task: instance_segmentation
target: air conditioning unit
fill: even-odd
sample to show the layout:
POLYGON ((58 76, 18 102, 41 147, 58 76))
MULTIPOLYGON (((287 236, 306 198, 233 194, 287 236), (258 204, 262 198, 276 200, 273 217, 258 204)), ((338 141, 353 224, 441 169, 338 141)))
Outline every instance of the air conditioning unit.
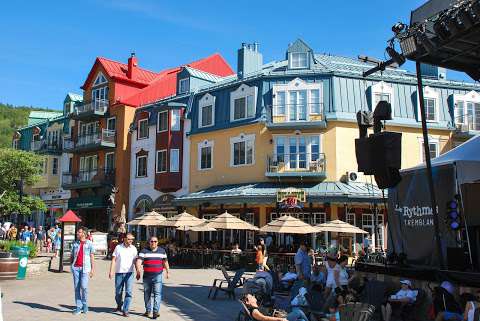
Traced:
POLYGON ((348 184, 348 183, 357 181, 359 176, 360 175, 356 172, 346 172, 346 174, 342 177, 341 181, 348 184))

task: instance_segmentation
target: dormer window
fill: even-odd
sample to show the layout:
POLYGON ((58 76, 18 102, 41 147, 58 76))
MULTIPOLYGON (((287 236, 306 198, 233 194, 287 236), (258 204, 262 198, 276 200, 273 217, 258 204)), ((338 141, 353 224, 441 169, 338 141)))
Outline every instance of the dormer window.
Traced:
POLYGON ((107 83, 107 80, 105 76, 100 72, 97 76, 97 77, 94 82, 93 86, 96 86, 107 83))
POLYGON ((189 91, 189 78, 179 79, 179 87, 178 92, 179 94, 186 93, 189 91))
POLYGON ((293 52, 291 53, 290 54, 290 68, 295 69, 308 68, 308 53, 304 52, 293 52))
POLYGON ((236 90, 231 93, 230 98, 230 121, 237 121, 251 118, 255 117, 256 109, 256 105, 257 87, 251 87, 247 85, 243 84, 236 90))
POLYGON ((372 112, 374 111, 377 105, 380 101, 386 101, 390 103, 391 105, 391 111, 392 119, 394 116, 394 107, 393 100, 394 102, 393 95, 393 88, 385 82, 382 81, 378 83, 371 86, 371 94, 372 112))
MULTIPOLYGON (((439 93, 428 86, 424 87, 424 98, 425 114, 425 118, 427 122, 437 122, 439 115, 438 107, 439 99, 439 93)), ((417 94, 418 118, 418 120, 421 121, 419 98, 417 94)))

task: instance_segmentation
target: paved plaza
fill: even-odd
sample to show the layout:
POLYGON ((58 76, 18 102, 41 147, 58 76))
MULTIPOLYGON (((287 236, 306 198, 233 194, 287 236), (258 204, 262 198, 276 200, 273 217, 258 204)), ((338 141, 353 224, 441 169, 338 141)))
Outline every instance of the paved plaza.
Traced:
MULTIPOLYGON (((149 320, 140 315, 145 312, 144 308, 142 286, 140 282, 135 281, 130 317, 126 318, 119 314, 112 311, 115 306, 114 295, 114 281, 108 279, 108 269, 110 262, 98 259, 96 263, 96 274, 90 282, 89 291, 89 300, 90 312, 86 315, 73 316, 71 312, 74 305, 74 297, 72 275, 68 273, 55 273, 51 272, 44 276, 33 279, 24 280, 4 281, 0 283, 1 288, 4 293, 3 302, 4 321, 19 321, 32 320, 37 321, 50 320, 99 320, 103 321, 116 320, 149 320)), ((207 320, 218 321, 224 321, 235 320, 240 307, 236 300, 229 300, 220 294, 215 302, 207 298, 209 288, 214 278, 222 278, 220 270, 182 269, 173 268, 169 280, 164 280, 163 297, 159 320, 177 321, 190 320, 203 321, 207 320)))

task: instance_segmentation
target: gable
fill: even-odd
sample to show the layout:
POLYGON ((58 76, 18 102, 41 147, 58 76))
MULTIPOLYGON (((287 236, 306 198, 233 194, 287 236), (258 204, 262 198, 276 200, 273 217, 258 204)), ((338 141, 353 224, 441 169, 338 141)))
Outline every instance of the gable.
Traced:
POLYGON ((289 53, 296 52, 294 53, 303 52, 313 52, 313 51, 303 40, 299 39, 297 39, 294 43, 290 44, 287 50, 287 53, 289 53))
POLYGON ((93 84, 93 86, 95 86, 107 83, 108 82, 106 78, 102 72, 100 70, 97 75, 93 84))

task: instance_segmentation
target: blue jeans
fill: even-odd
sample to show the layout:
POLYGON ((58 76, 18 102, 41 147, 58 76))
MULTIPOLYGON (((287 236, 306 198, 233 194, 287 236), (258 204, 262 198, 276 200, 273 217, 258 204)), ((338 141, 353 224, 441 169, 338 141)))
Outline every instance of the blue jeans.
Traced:
POLYGON ((304 312, 299 308, 293 308, 291 312, 287 315, 287 320, 290 321, 308 321, 308 319, 304 312))
POLYGON ((160 308, 160 304, 162 296, 162 290, 163 276, 161 272, 155 276, 149 277, 144 277, 143 281, 144 291, 144 298, 146 311, 148 312, 152 311, 151 301, 152 292, 153 294, 153 312, 158 313, 160 308))
POLYGON ((123 312, 128 312, 129 307, 132 299, 133 273, 133 272, 126 273, 115 273, 115 298, 117 306, 121 308, 123 312), (125 296, 123 300, 123 291, 125 287, 125 296), (122 306, 122 301, 124 302, 122 306))
POLYGON ((77 310, 84 309, 88 308, 87 307, 88 285, 89 277, 89 273, 83 273, 83 268, 73 267, 71 268, 74 282, 75 300, 77 310))

